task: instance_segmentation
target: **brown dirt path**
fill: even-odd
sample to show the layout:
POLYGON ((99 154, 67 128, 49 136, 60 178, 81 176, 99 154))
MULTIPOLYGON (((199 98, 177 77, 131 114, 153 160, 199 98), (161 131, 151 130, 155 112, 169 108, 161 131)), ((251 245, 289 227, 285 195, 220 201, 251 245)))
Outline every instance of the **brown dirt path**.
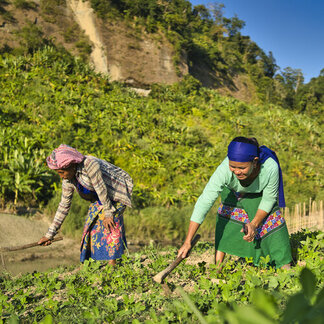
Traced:
MULTIPOLYGON (((12 252, 6 252, 0 253, 0 272, 6 270, 14 275, 21 273, 37 271, 45 271, 51 268, 57 267, 61 265, 69 265, 78 264, 79 260, 79 242, 65 237, 62 241, 56 242, 47 247, 35 247, 23 250, 12 252)), ((37 242, 47 231, 49 224, 43 220, 26 218, 22 216, 18 216, 9 214, 0 214, 0 248, 7 247, 12 247, 37 242)))

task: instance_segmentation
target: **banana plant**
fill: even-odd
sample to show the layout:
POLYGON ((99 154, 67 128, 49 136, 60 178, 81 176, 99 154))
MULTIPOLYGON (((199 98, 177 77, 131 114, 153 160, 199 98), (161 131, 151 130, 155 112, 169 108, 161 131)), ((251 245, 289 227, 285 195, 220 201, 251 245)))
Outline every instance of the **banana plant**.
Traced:
MULTIPOLYGON (((17 149, 12 152, 8 165, 8 171, 11 176, 12 182, 10 189, 14 192, 14 206, 18 203, 19 196, 25 197, 27 193, 31 193, 34 199, 37 200, 37 193, 41 190, 43 186, 46 182, 51 176, 44 164, 45 156, 44 151, 35 150, 33 151, 27 146, 27 153, 21 152, 23 151, 17 149)), ((27 145, 27 142, 24 143, 27 145)))

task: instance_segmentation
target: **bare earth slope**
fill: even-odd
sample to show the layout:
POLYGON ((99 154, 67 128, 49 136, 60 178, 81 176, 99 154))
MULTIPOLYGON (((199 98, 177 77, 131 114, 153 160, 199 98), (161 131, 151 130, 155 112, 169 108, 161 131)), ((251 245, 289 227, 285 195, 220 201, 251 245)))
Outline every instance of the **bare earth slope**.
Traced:
POLYGON ((184 58, 183 62, 179 67, 179 73, 177 73, 173 62, 174 53, 172 47, 162 35, 160 40, 152 38, 153 36, 146 33, 133 30, 121 22, 108 22, 97 19, 89 2, 80 0, 68 0, 68 4, 72 11, 76 20, 81 28, 89 38, 93 46, 93 50, 91 54, 91 60, 98 72, 109 73, 111 80, 124 81, 135 85, 142 85, 154 83, 164 83, 169 84, 179 81, 182 76, 188 73, 188 68, 184 58))
MULTIPOLYGON (((36 247, 14 252, 10 252, 0 253, 0 272, 5 269, 14 275, 26 272, 43 271, 62 265, 67 265, 78 264, 79 260, 79 242, 66 238, 61 241, 56 242, 47 247, 36 247)), ((6 214, 0 214, 0 248, 19 246, 36 242, 45 234, 48 228, 48 224, 41 220, 33 220, 18 216, 6 214)))
POLYGON ((149 89, 153 83, 172 84, 179 81, 189 73, 201 81, 204 86, 218 89, 222 95, 230 95, 248 102, 252 101, 255 90, 250 81, 238 76, 232 80, 223 80, 222 76, 216 75, 203 62, 189 69, 185 52, 176 66, 174 62, 175 52, 172 45, 161 32, 151 34, 129 22, 116 19, 103 20, 98 18, 91 7, 89 1, 83 0, 68 0, 64 2, 50 2, 35 0, 30 2, 30 8, 17 7, 13 1, 8 0, 0 4, 0 51, 5 51, 9 48, 18 48, 23 52, 32 43, 42 43, 44 38, 58 46, 64 46, 72 55, 80 56, 90 62, 98 73, 108 74, 111 80, 125 82, 135 88, 149 89))

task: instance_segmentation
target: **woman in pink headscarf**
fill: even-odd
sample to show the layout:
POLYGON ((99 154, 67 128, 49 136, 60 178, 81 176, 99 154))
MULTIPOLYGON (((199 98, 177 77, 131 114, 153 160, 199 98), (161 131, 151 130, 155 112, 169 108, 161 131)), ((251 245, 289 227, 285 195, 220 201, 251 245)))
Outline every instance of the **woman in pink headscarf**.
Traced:
POLYGON ((62 179, 62 197, 53 221, 47 233, 39 240, 38 244, 43 245, 49 245, 61 226, 70 209, 73 194, 75 189, 82 198, 89 201, 90 205, 83 232, 80 260, 82 262, 90 258, 97 260, 109 260, 109 264, 116 265, 116 259, 121 257, 126 246, 126 240, 123 219, 123 214, 127 206, 131 207, 131 198, 133 186, 133 182, 128 173, 116 166, 108 162, 92 156, 86 156, 82 154, 75 149, 62 143, 58 148, 53 150, 51 154, 47 159, 47 163, 49 167, 57 172, 62 179))

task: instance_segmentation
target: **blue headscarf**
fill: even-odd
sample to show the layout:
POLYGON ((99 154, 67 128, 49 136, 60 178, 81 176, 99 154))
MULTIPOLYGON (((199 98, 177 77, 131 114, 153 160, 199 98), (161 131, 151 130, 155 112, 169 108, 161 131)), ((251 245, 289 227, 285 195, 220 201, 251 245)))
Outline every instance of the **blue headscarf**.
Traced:
POLYGON ((248 162, 253 161, 254 157, 259 157, 259 162, 262 164, 270 157, 275 160, 278 165, 279 171, 279 207, 285 207, 285 203, 284 190, 283 185, 282 172, 279 161, 277 157, 275 152, 265 146, 260 146, 258 154, 258 147, 252 144, 234 141, 232 141, 228 147, 228 156, 229 160, 237 162, 248 162))

